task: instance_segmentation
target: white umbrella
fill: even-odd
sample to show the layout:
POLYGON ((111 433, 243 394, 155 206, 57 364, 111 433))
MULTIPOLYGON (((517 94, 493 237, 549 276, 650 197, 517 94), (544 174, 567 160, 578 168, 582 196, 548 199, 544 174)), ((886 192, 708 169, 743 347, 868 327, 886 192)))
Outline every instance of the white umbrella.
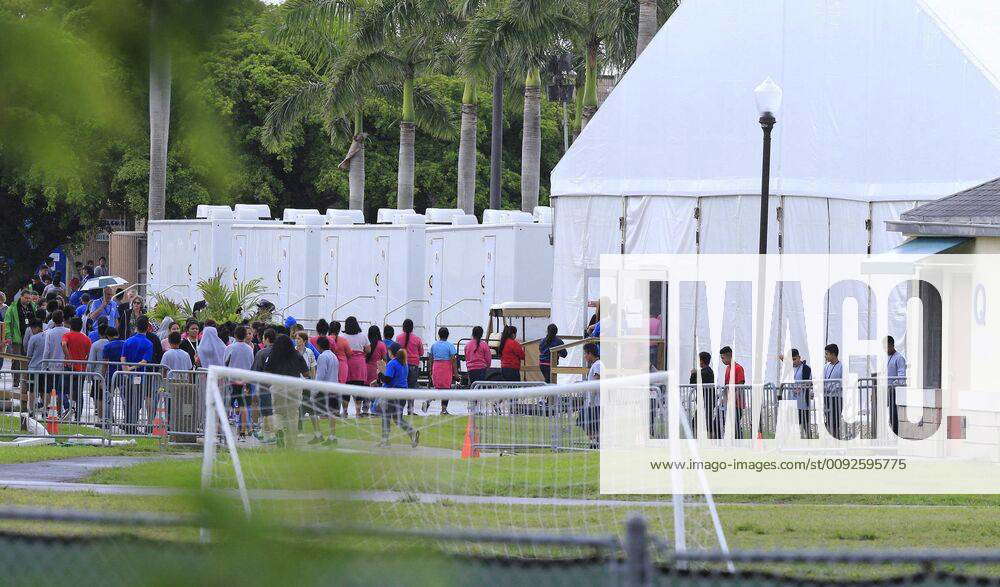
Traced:
POLYGON ((80 288, 81 290, 86 291, 101 289, 108 287, 118 287, 128 285, 128 281, 116 276, 102 276, 87 280, 80 288))

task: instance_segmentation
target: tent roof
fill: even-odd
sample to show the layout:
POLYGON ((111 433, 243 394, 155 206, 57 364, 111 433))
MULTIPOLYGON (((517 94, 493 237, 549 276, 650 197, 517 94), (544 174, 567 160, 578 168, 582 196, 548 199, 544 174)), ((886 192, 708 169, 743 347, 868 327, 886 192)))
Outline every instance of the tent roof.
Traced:
POLYGON ((735 195, 759 193, 761 134, 752 90, 768 75, 783 87, 784 99, 775 129, 772 174, 772 193, 872 201, 927 200, 964 190, 996 176, 996 163, 1000 158, 1000 19, 1000 1, 988 0, 689 0, 683 2, 615 89, 552 173, 552 195, 735 195))

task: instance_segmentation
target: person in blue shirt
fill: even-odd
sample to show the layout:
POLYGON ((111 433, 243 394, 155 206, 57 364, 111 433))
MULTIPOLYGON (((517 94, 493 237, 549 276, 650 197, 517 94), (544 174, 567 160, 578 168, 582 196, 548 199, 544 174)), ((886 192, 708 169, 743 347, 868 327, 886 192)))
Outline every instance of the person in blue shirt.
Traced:
POLYGON ((111 286, 103 289, 103 298, 91 301, 88 307, 88 321, 93 321, 103 317, 107 317, 109 325, 117 328, 118 312, 118 303, 113 299, 114 291, 111 286))
POLYGON ((394 328, 387 324, 383 329, 383 343, 385 344, 389 359, 392 358, 400 347, 399 343, 394 341, 395 333, 394 328))
MULTIPOLYGON (((410 436, 412 447, 418 446, 420 433, 414 429, 403 417, 403 411, 406 399, 386 399, 382 410, 381 419, 382 439, 378 447, 389 447, 389 432, 393 421, 410 436)), ((380 376, 383 388, 408 389, 409 369, 407 365, 406 350, 401 348, 396 351, 395 357, 386 366, 384 371, 380 376)))
POLYGON ((68 300, 69 304, 75 307, 80 306, 82 302, 85 306, 89 301, 89 294, 85 294, 82 290, 74 290, 69 296, 68 300), (87 298, 84 301, 84 296, 87 298))
MULTIPOLYGON (((539 344, 539 366, 546 383, 551 383, 551 348, 564 345, 564 341, 558 336, 558 327, 554 324, 549 324, 547 328, 547 334, 539 344)), ((558 358, 567 358, 568 352, 564 349, 557 352, 558 358)))
POLYGON ((113 395, 117 393, 118 381, 115 380, 115 375, 119 368, 119 364, 122 354, 122 348, 125 341, 119 338, 117 328, 106 326, 104 331, 108 341, 103 350, 102 360, 108 362, 106 383, 107 387, 105 391, 104 404, 104 414, 111 417, 111 412, 110 407, 113 403, 113 395))
POLYGON ((153 356, 153 348, 152 343, 146 335, 148 328, 148 317, 144 316, 140 316, 136 322, 136 332, 124 342, 121 359, 122 363, 151 363, 153 356))
POLYGON ((98 339, 102 337, 101 330, 103 328, 108 328, 108 321, 106 317, 103 316, 93 323, 94 329, 89 332, 88 335, 90 338, 92 343, 97 341, 98 339))
POLYGON ((69 304, 76 307, 75 315, 82 318, 89 307, 90 299, 89 294, 83 294, 74 301, 73 296, 81 292, 75 292, 70 297, 69 304))
MULTIPOLYGON (((458 351, 454 344, 447 340, 450 334, 446 327, 441 327, 438 332, 438 340, 430 347, 430 354, 432 359, 431 372, 431 379, 434 389, 451 389, 454 378, 458 371, 457 359, 458 351)), ((448 400, 442 399, 441 415, 448 415, 448 400)), ((426 414, 430 402, 426 400, 423 404, 423 410, 426 414)))
MULTIPOLYGON (((122 391, 126 418, 126 431, 132 433, 145 433, 144 426, 150 422, 140 423, 138 418, 143 406, 148 403, 147 416, 148 422, 153 418, 152 399, 157 390, 155 387, 157 382, 151 374, 133 376, 129 375, 126 379, 125 387, 122 391)), ((153 348, 152 343, 146 335, 149 324, 148 316, 140 316, 135 323, 136 332, 123 342, 120 361, 132 365, 123 365, 121 369, 138 372, 147 370, 134 364, 146 364, 151 362, 153 357, 153 348)))

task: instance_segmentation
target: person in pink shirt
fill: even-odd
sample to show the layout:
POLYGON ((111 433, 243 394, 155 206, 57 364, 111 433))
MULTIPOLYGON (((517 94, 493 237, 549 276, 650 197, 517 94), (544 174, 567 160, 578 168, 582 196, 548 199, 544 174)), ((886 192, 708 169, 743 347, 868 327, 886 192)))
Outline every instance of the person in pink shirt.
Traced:
MULTIPOLYGON (((409 370, 408 375, 408 389, 414 389, 417 387, 417 383, 420 360, 424 353, 424 347, 422 339, 418 336, 413 334, 414 325, 412 320, 408 318, 403 321, 402 327, 403 333, 397 336, 396 341, 406 352, 409 370)), ((413 400, 407 400, 407 414, 413 415, 413 400)))
POLYGON ((334 350, 336 339, 333 337, 329 336, 330 326, 328 322, 324 319, 320 319, 317 323, 315 329, 317 334, 309 338, 310 343, 314 346, 318 346, 316 341, 320 338, 326 338, 330 341, 331 351, 334 350))
MULTIPOLYGON (((349 374, 348 358, 350 354, 350 344, 345 337, 340 336, 341 326, 339 321, 333 321, 330 326, 330 334, 328 338, 332 339, 332 350, 337 357, 339 365, 338 383, 347 383, 349 374)), ((343 396, 341 399, 341 416, 346 418, 348 414, 348 407, 350 400, 350 396, 343 396)))
MULTIPOLYGON (((379 368, 381 363, 388 360, 388 350, 381 338, 381 331, 378 326, 374 325, 369 327, 368 334, 369 346, 365 356, 366 372, 365 385, 372 386, 376 386, 378 382, 379 368)), ((376 415, 371 411, 371 400, 363 400, 363 409, 366 416, 372 416, 376 415)))
MULTIPOLYGON (((350 350, 348 356, 348 373, 347 384, 363 386, 367 377, 367 367, 365 358, 370 348, 368 336, 362 332, 356 317, 350 315, 344 322, 343 338, 347 340, 350 350)), ((355 406, 360 414, 360 406, 355 406)))
POLYGON ((487 342, 482 340, 483 334, 483 327, 477 326, 472 329, 472 339, 466 342, 463 351, 470 386, 477 381, 486 379, 488 370, 492 362, 492 352, 487 342))

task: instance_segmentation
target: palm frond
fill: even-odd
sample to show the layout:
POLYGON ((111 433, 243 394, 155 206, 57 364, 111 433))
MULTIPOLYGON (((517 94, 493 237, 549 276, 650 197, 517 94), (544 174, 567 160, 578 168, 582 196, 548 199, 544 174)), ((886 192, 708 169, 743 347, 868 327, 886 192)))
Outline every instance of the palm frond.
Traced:
POLYGON ((267 147, 274 148, 280 143, 295 124, 310 112, 314 112, 323 104, 324 98, 330 91, 330 87, 324 81, 313 81, 305 84, 296 91, 285 98, 274 103, 266 115, 262 140, 267 147))

